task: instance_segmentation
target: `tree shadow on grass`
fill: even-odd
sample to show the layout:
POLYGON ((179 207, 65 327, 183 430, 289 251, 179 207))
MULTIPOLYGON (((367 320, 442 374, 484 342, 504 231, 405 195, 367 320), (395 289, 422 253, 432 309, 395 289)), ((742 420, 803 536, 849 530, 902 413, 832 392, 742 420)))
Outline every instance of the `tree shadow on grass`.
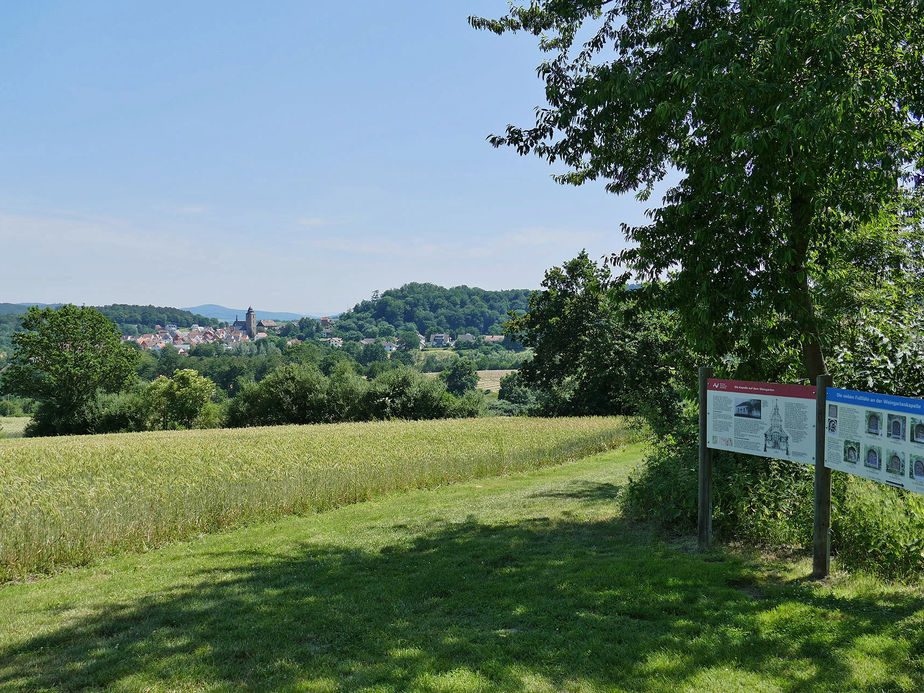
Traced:
POLYGON ((591 503, 610 502, 618 500, 623 486, 610 483, 581 480, 574 480, 564 488, 541 491, 531 495, 530 497, 538 497, 560 499, 572 499, 591 503))
POLYGON ((756 682, 786 690, 849 690, 870 684, 857 678, 848 654, 882 660, 884 673, 872 683, 874 688, 922 687, 922 673, 899 644, 877 650, 878 638, 911 644, 915 656, 924 646, 919 627, 924 598, 836 598, 795 586, 773 585, 758 599, 739 588, 752 578, 751 568, 738 558, 714 564, 649 541, 647 534, 623 522, 534 521, 490 526, 472 521, 431 526, 418 537, 374 551, 306 543, 295 553, 276 557, 253 551, 232 554, 236 568, 203 572, 199 585, 112 606, 0 653, 0 687, 15 689, 142 688, 146 687, 269 690, 303 686, 307 690, 560 690, 574 687, 662 691, 704 687, 717 690, 756 682))

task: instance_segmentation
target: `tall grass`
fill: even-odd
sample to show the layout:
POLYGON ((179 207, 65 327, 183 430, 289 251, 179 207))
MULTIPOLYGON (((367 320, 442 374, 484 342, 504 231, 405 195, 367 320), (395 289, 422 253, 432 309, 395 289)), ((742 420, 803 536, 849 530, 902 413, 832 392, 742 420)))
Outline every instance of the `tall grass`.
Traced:
POLYGON ((615 418, 534 419, 521 418, 369 423, 123 434, 45 439, 6 440, 0 443, 0 581, 87 562, 105 553, 144 549, 168 541, 282 515, 315 512, 405 489, 433 487, 456 481, 562 463, 626 442, 633 435, 625 420, 615 418))

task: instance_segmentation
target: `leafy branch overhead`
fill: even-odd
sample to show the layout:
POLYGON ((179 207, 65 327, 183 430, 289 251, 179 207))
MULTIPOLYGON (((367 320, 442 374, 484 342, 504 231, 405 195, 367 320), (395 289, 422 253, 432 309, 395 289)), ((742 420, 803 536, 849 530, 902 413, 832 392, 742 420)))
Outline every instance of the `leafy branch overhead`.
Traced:
POLYGON ((602 178, 611 193, 633 192, 646 199, 659 183, 680 177, 650 214, 650 224, 623 228, 633 246, 611 258, 650 280, 672 273, 673 302, 701 349, 723 354, 752 327, 749 316, 778 315, 800 335, 806 376, 824 372, 823 333, 817 321, 810 288, 829 260, 839 236, 876 217, 924 180, 924 43, 924 4, 912 2, 845 2, 781 0, 756 2, 600 0, 537 0, 498 19, 470 18, 474 27, 501 33, 521 31, 534 34, 549 56, 538 68, 547 100, 532 127, 508 126, 504 134, 490 137, 490 143, 566 164, 568 171, 557 176, 558 182, 577 185, 602 178))

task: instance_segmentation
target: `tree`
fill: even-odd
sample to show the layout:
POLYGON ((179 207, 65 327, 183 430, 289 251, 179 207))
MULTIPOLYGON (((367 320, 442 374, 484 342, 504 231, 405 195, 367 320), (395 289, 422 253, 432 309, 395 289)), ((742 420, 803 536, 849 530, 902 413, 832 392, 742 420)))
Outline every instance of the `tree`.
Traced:
POLYGON ((375 342, 363 345, 362 349, 358 356, 358 361, 363 365, 367 366, 377 362, 388 362, 388 354, 384 346, 379 343, 375 342))
POLYGON ((622 281, 614 281, 608 268, 597 266, 583 250, 575 259, 546 271, 541 290, 532 295, 527 314, 507 322, 506 333, 534 349, 533 358, 522 365, 516 380, 509 385, 533 388, 544 395, 544 409, 551 414, 635 414, 644 406, 651 414, 672 412, 671 366, 676 364, 679 349, 671 346, 672 320, 670 314, 652 309, 653 297, 659 289, 658 285, 630 288, 622 281))
POLYGON ((467 392, 475 389, 479 381, 476 364, 472 360, 465 358, 459 358, 454 360, 448 369, 440 373, 440 377, 446 384, 446 388, 449 393, 457 396, 461 396, 467 392))
POLYGON ((673 275, 669 290, 673 305, 699 350, 725 355, 769 323, 798 335, 804 370, 809 379, 825 372, 824 335, 816 316, 811 288, 827 267, 839 237, 874 217, 924 179, 924 91, 920 77, 924 71, 924 4, 902 0, 747 0, 537 0, 498 19, 470 18, 473 26, 497 32, 525 31, 540 37, 540 47, 551 56, 539 66, 548 101, 531 128, 508 126, 505 135, 489 137, 494 146, 506 145, 568 166, 557 181, 576 185, 602 178, 612 193, 634 192, 645 200, 672 170, 681 180, 666 192, 661 207, 650 211, 652 224, 623 229, 632 245, 612 258, 647 280, 673 275), (578 46, 575 37, 589 33, 591 37, 578 46))
POLYGON ((164 431, 174 423, 184 428, 192 428, 195 422, 215 393, 215 382, 191 369, 182 369, 174 372, 172 377, 159 376, 147 388, 147 395, 152 409, 156 414, 164 431))
POLYGON ((397 336, 398 343, 401 349, 407 351, 420 351, 420 338, 417 332, 413 330, 402 330, 397 336))
POLYGON ((30 433, 39 435, 84 433, 92 430, 93 404, 98 392, 119 392, 135 379, 134 366, 139 357, 137 352, 123 345, 115 324, 94 308, 65 305, 58 309, 31 307, 22 319, 22 331, 12 335, 14 349, 10 365, 3 373, 0 382, 0 393, 32 398, 40 402, 30 433))

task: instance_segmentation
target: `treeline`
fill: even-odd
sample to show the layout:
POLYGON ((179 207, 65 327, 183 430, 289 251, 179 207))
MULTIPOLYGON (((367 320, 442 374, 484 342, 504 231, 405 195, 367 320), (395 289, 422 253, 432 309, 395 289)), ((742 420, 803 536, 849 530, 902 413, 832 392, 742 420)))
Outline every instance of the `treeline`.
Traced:
POLYGON ((359 303, 337 319, 332 333, 347 340, 397 335, 405 331, 412 331, 428 337, 436 332, 453 334, 470 333, 475 335, 500 334, 511 310, 520 313, 526 310, 530 291, 525 289, 491 291, 465 286, 447 288, 427 283, 409 283, 397 289, 389 289, 380 294, 374 293, 371 299, 359 303))
POLYGON ((172 307, 145 306, 125 304, 112 304, 96 307, 102 314, 118 325, 123 334, 137 335, 152 332, 158 326, 175 325, 182 328, 187 328, 194 324, 205 326, 217 327, 223 324, 221 321, 172 307))
POLYGON ((11 336, 20 328, 21 322, 18 313, 8 313, 4 314, 0 314, 0 368, 9 356, 12 349, 12 345, 11 336))
MULTIPOLYGON (((180 328, 187 328, 194 324, 205 326, 217 327, 224 324, 219 320, 172 307, 147 306, 128 304, 112 304, 95 307, 98 311, 117 325, 122 333, 135 336, 154 331, 156 326, 175 325, 180 328)), ((0 352, 6 351, 10 344, 9 337, 19 326, 19 316, 27 312, 27 306, 20 304, 0 303, 0 352)), ((57 308, 61 306, 54 305, 48 307, 57 308)))
MULTIPOLYGON (((137 382, 133 387, 114 394, 99 394, 86 411, 86 433, 102 433, 155 430, 349 422, 392 419, 428 419, 478 416, 484 409, 484 397, 472 390, 456 396, 448 392, 446 380, 427 376, 413 369, 402 367, 389 369, 370 381, 359 375, 345 362, 341 362, 328 377, 313 363, 291 363, 278 367, 259 383, 247 381, 236 395, 229 399, 214 382, 192 369, 179 369, 169 376, 160 376, 150 383, 137 382)), ((31 433, 40 432, 33 426, 31 433)))
POLYGON ((22 330, 13 336, 14 350, 9 367, 0 374, 0 394, 17 398, 5 406, 17 410, 28 408, 33 415, 26 436, 61 435, 163 429, 353 421, 395 418, 422 419, 479 415, 485 408, 484 394, 474 391, 478 381, 475 361, 456 357, 437 378, 412 367, 418 353, 416 344, 388 356, 381 344, 356 345, 351 349, 338 349, 321 342, 289 344, 281 337, 269 337, 226 350, 219 345, 198 345, 186 356, 169 345, 158 352, 142 352, 129 343, 123 343, 115 325, 97 310, 66 305, 57 310, 32 308, 23 319, 22 330))

